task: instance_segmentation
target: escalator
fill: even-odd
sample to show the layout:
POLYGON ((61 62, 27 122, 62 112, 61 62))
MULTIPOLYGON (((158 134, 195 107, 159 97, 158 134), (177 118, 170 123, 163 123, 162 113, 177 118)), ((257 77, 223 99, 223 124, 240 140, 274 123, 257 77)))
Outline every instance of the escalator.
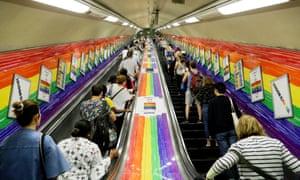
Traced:
MULTIPOLYGON (((219 156, 219 151, 218 146, 217 148, 213 142, 211 147, 205 147, 206 143, 204 132, 204 127, 202 123, 197 122, 198 119, 197 110, 194 103, 190 110, 190 123, 185 123, 187 124, 182 123, 185 119, 185 98, 183 94, 179 94, 179 91, 176 84, 176 80, 169 75, 166 68, 165 63, 165 59, 162 53, 158 53, 159 55, 160 62, 163 68, 163 72, 166 80, 169 93, 171 97, 177 119, 179 122, 182 135, 188 154, 194 166, 202 178, 206 176, 205 175, 209 169, 219 156)), ((222 174, 215 178, 216 179, 224 180, 227 177, 222 174)))

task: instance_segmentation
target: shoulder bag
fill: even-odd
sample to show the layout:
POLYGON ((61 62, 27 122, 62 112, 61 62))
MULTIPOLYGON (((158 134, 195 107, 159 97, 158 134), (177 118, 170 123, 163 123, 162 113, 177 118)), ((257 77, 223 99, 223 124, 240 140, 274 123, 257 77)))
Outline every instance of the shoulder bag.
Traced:
POLYGON ((239 118, 238 118, 236 113, 235 110, 232 99, 229 97, 228 96, 231 106, 231 113, 233 121, 233 123, 236 130, 238 124, 239 118))
POLYGON ((42 173, 44 177, 44 179, 47 179, 45 166, 45 162, 44 149, 44 142, 45 134, 42 134, 40 138, 39 149, 39 153, 41 165, 42 173))

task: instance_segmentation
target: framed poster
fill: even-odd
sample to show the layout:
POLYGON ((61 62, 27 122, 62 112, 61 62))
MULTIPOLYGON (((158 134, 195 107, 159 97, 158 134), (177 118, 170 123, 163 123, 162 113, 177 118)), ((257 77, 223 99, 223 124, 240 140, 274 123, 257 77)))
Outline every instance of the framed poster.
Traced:
POLYGON ((63 90, 65 89, 66 75, 66 63, 61 59, 59 59, 58 64, 57 71, 56 86, 61 89, 63 90))
POLYGON ((200 53, 201 55, 200 50, 201 52, 200 45, 197 49, 197 56, 196 54, 197 58, 197 62, 200 63, 201 61, 200 53))
POLYGON ((88 56, 88 66, 89 70, 92 70, 93 68, 94 56, 92 51, 90 48, 88 56))
POLYGON ((234 64, 234 70, 235 86, 236 90, 238 90, 244 87, 244 81, 243 66, 242 59, 240 60, 234 64))
POLYGON ((229 59, 229 55, 226 55, 223 59, 222 63, 223 67, 223 81, 225 82, 229 80, 230 78, 230 68, 229 59))
POLYGON ((46 67, 42 65, 41 67, 40 74, 39 82, 38 87, 38 94, 37 99, 38 99, 45 102, 49 102, 50 100, 51 91, 52 75, 52 71, 47 68, 46 67))
POLYGON ((260 100, 264 99, 263 81, 262 80, 261 67, 259 66, 257 67, 251 71, 250 72, 250 88, 251 100, 252 102, 256 102, 260 100))
POLYGON ((95 51, 95 59, 94 63, 95 61, 95 66, 98 66, 99 64, 100 61, 101 63, 100 56, 100 52, 98 48, 96 46, 95 51))
POLYGON ((211 50, 210 48, 207 52, 207 70, 210 70, 212 67, 212 55, 211 50))
POLYGON ((83 75, 85 75, 86 69, 86 61, 85 54, 86 53, 82 52, 80 64, 80 73, 83 75))
POLYGON ((288 75, 286 74, 276 79, 271 81, 272 95, 273 104, 274 114, 274 118, 276 119, 292 117, 293 115, 291 99, 290 92, 289 82, 288 75))
POLYGON ((74 55, 73 53, 71 62, 70 75, 70 79, 74 81, 74 83, 77 79, 77 74, 78 64, 78 60, 75 54, 74 55))
POLYGON ((219 57, 219 53, 217 51, 214 57, 214 74, 217 75, 220 71, 219 57))
POLYGON ((8 117, 11 118, 15 118, 15 116, 13 112, 13 109, 12 104, 17 101, 22 101, 28 99, 29 99, 30 93, 31 81, 17 74, 14 74, 12 85, 12 87, 10 97, 10 101, 8 113, 8 117))
POLYGON ((201 61, 201 65, 204 66, 205 64, 205 50, 206 49, 202 48, 200 54, 201 61))

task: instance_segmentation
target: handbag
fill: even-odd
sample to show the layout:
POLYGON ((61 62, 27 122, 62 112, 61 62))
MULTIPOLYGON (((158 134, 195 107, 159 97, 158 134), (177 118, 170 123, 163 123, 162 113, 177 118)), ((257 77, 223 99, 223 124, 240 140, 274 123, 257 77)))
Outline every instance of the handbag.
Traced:
POLYGON ((229 100, 231 105, 231 113, 233 121, 233 123, 236 130, 238 124, 239 118, 238 118, 236 113, 235 110, 233 103, 231 98, 229 96, 229 100))
POLYGON ((259 174, 259 175, 264 177, 265 179, 270 180, 276 180, 275 178, 270 175, 266 174, 263 170, 255 166, 247 160, 237 151, 233 149, 230 150, 230 151, 236 154, 239 158, 241 162, 246 164, 249 167, 255 172, 259 174))

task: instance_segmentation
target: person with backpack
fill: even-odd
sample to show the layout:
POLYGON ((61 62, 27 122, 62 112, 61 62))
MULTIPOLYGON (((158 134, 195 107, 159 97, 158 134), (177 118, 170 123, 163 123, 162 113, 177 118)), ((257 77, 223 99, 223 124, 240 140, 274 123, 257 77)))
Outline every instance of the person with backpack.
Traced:
MULTIPOLYGON (((80 104, 80 114, 82 118, 83 119, 88 120, 92 125, 92 140, 96 143, 97 143, 100 149, 104 152, 103 155, 109 148, 105 145, 107 145, 107 141, 105 144, 104 140, 95 139, 94 137, 97 129, 101 123, 96 121, 102 121, 104 120, 113 121, 109 124, 111 124, 116 120, 116 116, 114 112, 111 110, 104 97, 104 86, 101 84, 96 84, 92 86, 92 95, 91 99, 84 101, 80 104)), ((98 133, 97 136, 103 138, 98 133)))
POLYGON ((196 95, 199 91, 201 87, 202 81, 202 74, 198 70, 196 67, 196 63, 195 61, 191 61, 189 64, 189 71, 184 74, 182 81, 182 88, 185 83, 187 84, 187 85, 185 93, 185 105, 186 103, 185 110, 185 121, 181 122, 184 123, 188 123, 190 119, 189 118, 190 108, 194 102, 196 105, 196 106, 198 114, 198 120, 196 120, 200 123, 202 123, 202 112, 200 102, 197 100, 196 95))

